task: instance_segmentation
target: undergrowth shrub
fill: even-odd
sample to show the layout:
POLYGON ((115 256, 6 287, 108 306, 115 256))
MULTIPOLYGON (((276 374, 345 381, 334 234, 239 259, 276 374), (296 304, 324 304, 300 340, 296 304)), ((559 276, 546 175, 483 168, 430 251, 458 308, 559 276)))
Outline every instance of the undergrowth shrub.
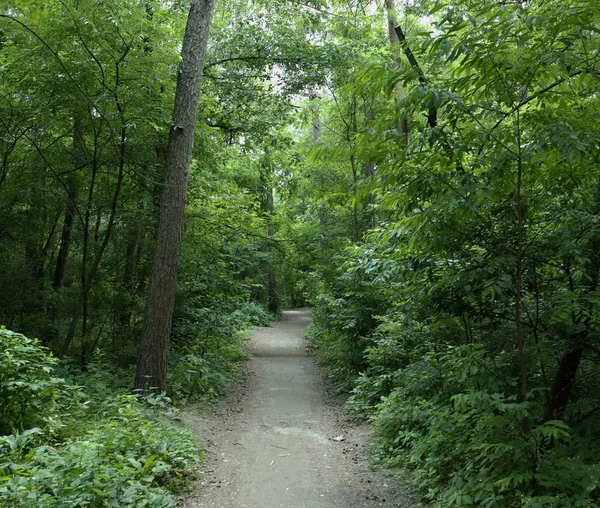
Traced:
MULTIPOLYGON (((440 506, 529 506, 539 508, 549 506, 597 506, 600 465, 596 456, 587 449, 585 436, 580 429, 573 429, 563 421, 553 420, 540 425, 530 419, 534 406, 541 403, 542 392, 532 391, 527 402, 519 402, 517 395, 511 395, 517 380, 510 375, 510 364, 500 356, 492 359, 480 345, 466 345, 451 348, 439 353, 428 353, 419 360, 393 371, 360 376, 350 402, 351 406, 359 401, 368 402, 358 406, 366 414, 370 413, 379 435, 374 448, 376 457, 388 466, 412 469, 412 481, 429 500, 440 506), (378 388, 395 386, 387 396, 378 388), (368 405, 378 398, 380 403, 368 405), (525 420, 531 429, 524 429, 525 420)), ((370 359, 378 359, 380 353, 369 351, 370 359)), ((390 346, 383 343, 384 352, 390 346)))
POLYGON ((221 342, 213 342, 209 348, 204 343, 203 347, 190 345, 172 351, 169 360, 169 368, 167 376, 168 394, 178 403, 210 401, 222 395, 230 384, 242 360, 248 357, 244 345, 246 334, 237 331, 234 336, 221 342))
POLYGON ((270 326, 280 317, 267 311, 264 306, 252 301, 244 303, 240 308, 233 313, 234 319, 242 324, 242 328, 246 328, 248 326, 258 326, 265 327, 270 326))
POLYGON ((326 295, 322 295, 317 298, 317 303, 312 313, 312 322, 307 333, 307 340, 320 359, 328 368, 334 377, 340 384, 342 389, 348 388, 357 374, 366 367, 364 352, 374 342, 371 332, 375 327, 376 323, 369 313, 369 309, 362 308, 360 294, 355 298, 334 298, 326 295))
MULTIPOLYGON (((351 412, 374 422, 377 433, 373 448, 375 459, 386 466, 410 471, 411 482, 434 506, 536 507, 600 507, 600 445, 590 437, 597 435, 600 422, 594 415, 594 406, 581 403, 585 410, 573 414, 570 420, 553 420, 540 424, 534 415, 540 415, 547 399, 544 390, 532 388, 525 403, 519 399, 518 374, 512 349, 506 350, 491 339, 489 347, 475 343, 465 344, 458 321, 452 317, 437 316, 430 321, 425 317, 418 321, 399 313, 389 312, 377 318, 379 325, 361 337, 347 296, 336 300, 330 295, 321 295, 308 336, 312 347, 349 393, 347 403, 351 412)), ((490 339, 501 335, 503 330, 497 327, 490 339)), ((588 393, 577 386, 580 395, 588 393)))
POLYGON ((270 326, 278 317, 268 312, 262 306, 253 302, 246 302, 236 310, 228 314, 205 308, 194 309, 185 306, 174 327, 175 339, 173 348, 170 354, 167 384, 169 396, 177 403, 204 402, 213 400, 223 394, 231 382, 242 361, 248 357, 245 344, 250 326, 270 326))
POLYGON ((122 396, 109 403, 114 411, 110 417, 82 426, 79 433, 60 443, 49 445, 40 429, 31 429, 21 434, 0 438, 0 503, 4 506, 134 506, 165 507, 174 506, 175 500, 168 490, 179 490, 183 480, 201 460, 202 455, 188 432, 174 427, 167 421, 154 420, 134 396, 122 396))
POLYGON ((43 427, 49 424, 57 405, 57 400, 64 384, 62 380, 51 374, 58 361, 53 357, 36 341, 1 327, 0 335, 0 435, 22 430, 33 427, 43 427))
POLYGON ((89 376, 62 367, 66 380, 55 376, 57 361, 34 341, 2 329, 1 398, 4 436, 0 436, 0 506, 12 507, 131 506, 168 507, 176 505, 173 493, 183 488, 202 455, 191 435, 171 423, 170 417, 174 411, 165 397, 152 396, 143 401, 125 393, 123 385, 106 383, 111 370, 104 371, 100 360, 89 365, 89 376))

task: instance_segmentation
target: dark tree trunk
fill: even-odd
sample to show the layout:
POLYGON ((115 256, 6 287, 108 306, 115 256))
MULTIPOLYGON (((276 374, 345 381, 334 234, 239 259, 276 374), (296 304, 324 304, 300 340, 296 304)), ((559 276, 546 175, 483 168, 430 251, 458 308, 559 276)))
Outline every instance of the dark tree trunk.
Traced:
POLYGON ((574 347, 563 356, 558 367, 551 390, 551 394, 540 423, 544 423, 555 418, 560 418, 571 398, 572 390, 583 352, 583 346, 587 338, 587 330, 572 338, 580 343, 575 342, 574 347))
MULTIPOLYGON (((57 289, 63 286, 72 243, 73 229, 75 218, 77 213, 78 187, 75 174, 69 180, 67 189, 68 195, 68 201, 61 235, 60 246, 53 277, 53 287, 57 289)), ((83 129, 83 115, 77 110, 74 115, 73 141, 72 145, 73 153, 73 165, 76 170, 83 167, 85 159, 85 141, 83 129)))
POLYGON ((126 250, 126 256, 123 280, 123 286, 125 290, 120 310, 118 312, 119 323, 124 327, 130 324, 132 312, 132 296, 135 292, 136 288, 136 281, 137 267, 140 255, 140 241, 137 236, 137 232, 132 232, 129 239, 126 250))
MULTIPOLYGON (((279 306, 277 294, 276 274, 275 272, 273 260, 269 259, 268 280, 268 303, 267 307, 270 312, 276 312, 279 310, 279 306)), ((268 233, 267 231, 268 238, 272 238, 274 233, 274 228, 271 220, 274 212, 274 202, 273 189, 272 187, 267 190, 267 201, 266 206, 269 217, 268 233)), ((268 248, 272 249, 271 243, 268 248)))
MULTIPOLYGON (((312 115, 313 144, 316 145, 320 143, 320 141, 322 130, 322 123, 319 114, 319 106, 316 100, 316 94, 311 93, 310 98, 311 102, 310 107, 312 115)), ((323 203, 319 209, 319 219, 321 227, 321 249, 323 252, 327 251, 329 247, 328 240, 328 229, 327 208, 323 203)), ((324 181, 321 178, 319 183, 322 187, 325 185, 324 181)))
POLYGON ((121 117, 122 123, 119 146, 119 170, 112 198, 106 229, 103 235, 102 240, 95 254, 88 272, 88 262, 89 226, 91 214, 91 209, 98 167, 95 155, 92 164, 93 168, 87 202, 87 207, 83 227, 83 237, 82 258, 80 276, 81 283, 79 304, 72 318, 70 327, 59 356, 63 357, 67 355, 77 330, 80 320, 82 320, 81 342, 82 346, 81 357, 81 366, 85 367, 87 361, 86 340, 88 325, 89 295, 96 278, 101 261, 110 239, 115 222, 119 199, 122 188, 125 171, 126 149, 126 122, 124 117, 121 117))
POLYGON ((130 293, 134 291, 136 285, 135 283, 137 267, 140 251, 140 242, 136 239, 132 239, 128 245, 126 251, 126 259, 123 282, 126 290, 130 293))
MULTIPOLYGON (((585 311, 581 311, 577 314, 573 313, 572 319, 575 330, 567 336, 568 349, 559 362, 552 386, 549 399, 547 403, 540 423, 544 423, 550 420, 560 418, 564 412, 572 396, 573 387, 585 348, 589 338, 589 331, 593 316, 591 305, 585 311)), ((585 275, 585 292, 589 294, 597 291, 600 274, 600 231, 594 231, 588 242, 586 250, 589 262, 585 275)), ((597 216, 600 215, 600 181, 596 189, 596 196, 593 214, 597 216)))
POLYGON ((63 287, 72 241, 72 237, 74 222, 76 214, 76 208, 75 203, 77 199, 77 188, 74 186, 69 189, 70 199, 65 214, 61 236, 59 252, 57 257, 55 269, 53 277, 53 287, 57 289, 63 287))
POLYGON ((310 101, 310 109, 312 113, 312 120, 313 140, 313 144, 317 145, 320 141, 321 134, 321 130, 322 126, 319 114, 319 105, 317 101, 317 96, 312 91, 309 97, 310 101))
POLYGON ((182 48, 182 61, 179 69, 172 123, 168 147, 153 258, 149 289, 134 388, 144 392, 153 391, 159 393, 166 389, 166 372, 177 276, 183 231, 189 169, 191 164, 199 102, 200 88, 205 54, 216 0, 193 0, 188 17, 182 48))

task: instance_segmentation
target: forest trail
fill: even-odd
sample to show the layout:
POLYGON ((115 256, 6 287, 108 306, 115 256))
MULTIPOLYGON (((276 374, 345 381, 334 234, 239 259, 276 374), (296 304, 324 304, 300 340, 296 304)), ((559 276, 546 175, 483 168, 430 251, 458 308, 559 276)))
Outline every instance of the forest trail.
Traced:
POLYGON ((323 377, 313 358, 307 354, 303 337, 310 320, 310 311, 302 309, 285 311, 283 320, 273 327, 259 329, 253 336, 250 343, 251 357, 239 389, 213 413, 206 415, 186 414, 186 423, 196 431, 201 442, 207 448, 208 458, 201 468, 199 489, 195 496, 186 500, 183 507, 190 508, 356 508, 418 506, 401 480, 372 471, 367 458, 367 438, 365 429, 346 422, 338 403, 327 391, 323 377))

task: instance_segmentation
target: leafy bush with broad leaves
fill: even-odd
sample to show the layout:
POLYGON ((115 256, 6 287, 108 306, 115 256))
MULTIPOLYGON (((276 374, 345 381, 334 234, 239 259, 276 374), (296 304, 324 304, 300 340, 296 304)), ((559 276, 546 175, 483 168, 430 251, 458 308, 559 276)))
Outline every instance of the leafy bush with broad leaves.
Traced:
POLYGON ((352 310, 359 297, 348 290, 341 298, 333 298, 332 293, 319 296, 309 337, 315 350, 344 385, 352 387, 347 404, 353 413, 368 418, 375 424, 378 436, 373 448, 377 460, 390 467, 411 470, 411 481, 435 506, 580 507, 600 506, 600 467, 597 444, 590 438, 596 431, 594 418, 574 425, 562 420, 552 420, 540 425, 533 415, 540 415, 546 399, 545 391, 535 388, 531 390, 525 403, 518 396, 518 375, 511 349, 501 347, 493 340, 505 331, 499 326, 490 335, 490 346, 475 343, 465 344, 458 320, 451 316, 408 315, 396 309, 382 310, 372 331, 362 328, 352 310))
POLYGON ((143 506, 160 508, 174 506, 176 501, 171 493, 184 487, 196 464, 201 461, 202 455, 195 441, 188 432, 174 426, 167 418, 173 410, 164 397, 153 396, 144 401, 122 392, 124 387, 108 384, 106 373, 96 372, 92 363, 90 377, 81 376, 62 368, 69 382, 54 376, 53 371, 58 368, 57 361, 35 342, 21 335, 1 329, 0 393, 2 433, 6 435, 0 437, 0 506, 12 507, 31 506, 41 507, 76 506, 143 506))
MULTIPOLYGON (((563 421, 553 420, 540 425, 529 421, 530 429, 525 430, 523 426, 541 394, 531 392, 528 402, 518 402, 516 395, 506 395, 506 391, 517 382, 508 373, 502 358, 491 359, 479 345, 464 345, 438 353, 427 353, 422 359, 397 370, 392 376, 396 387, 375 406, 373 416, 379 435, 375 448, 377 456, 387 465, 413 469, 412 481, 428 498, 441 506, 596 506, 598 501, 597 486, 600 480, 600 463, 586 448, 585 442, 563 421)), ((367 384, 364 379, 356 388, 355 395, 361 395, 367 384)))
POLYGON ((277 316, 267 311, 263 305, 252 301, 244 303, 239 309, 233 313, 234 317, 247 326, 249 325, 254 326, 259 326, 264 327, 272 325, 276 321, 277 316))
POLYGON ((247 354, 240 339, 235 339, 228 344, 224 344, 217 349, 224 354, 221 358, 214 350, 208 356, 205 351, 200 351, 199 348, 190 347, 177 351, 170 353, 169 368, 167 379, 169 395, 179 403, 210 401, 223 394, 232 380, 232 376, 242 359, 246 358, 247 354))
POLYGON ((363 283, 355 280, 347 281, 340 279, 338 291, 343 297, 336 297, 325 294, 317 296, 315 307, 312 314, 313 320, 308 332, 307 338, 311 346, 341 384, 343 388, 347 388, 356 375, 366 367, 364 351, 374 343, 373 332, 378 322, 373 318, 374 311, 380 303, 367 283, 363 283))
POLYGON ((57 400, 64 385, 63 381, 51 374, 58 361, 34 340, 1 327, 0 334, 0 435, 6 434, 34 427, 42 427, 48 425, 57 406, 57 400))
POLYGON ((168 393, 177 403, 200 402, 211 401, 222 395, 230 384, 240 364, 247 356, 245 345, 249 328, 253 326, 270 326, 278 317, 266 311, 263 306, 253 302, 247 302, 238 309, 228 314, 206 308, 196 309, 185 307, 185 320, 181 316, 174 327, 175 342, 169 358, 168 381, 168 393))
POLYGON ((167 507, 174 506, 175 500, 168 490, 177 490, 203 456, 188 432, 174 427, 169 422, 153 420, 135 397, 124 395, 107 404, 112 416, 83 426, 79 434, 53 446, 49 445, 40 429, 31 429, 21 434, 0 438, 0 505, 5 506, 31 506, 44 507, 67 506, 128 506, 167 507))

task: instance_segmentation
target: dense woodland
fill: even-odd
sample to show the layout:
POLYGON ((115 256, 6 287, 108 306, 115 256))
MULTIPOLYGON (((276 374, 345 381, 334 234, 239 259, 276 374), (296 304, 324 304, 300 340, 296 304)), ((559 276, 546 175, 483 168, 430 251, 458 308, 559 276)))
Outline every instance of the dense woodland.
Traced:
POLYGON ((596 0, 376 0, 235 0, 214 4, 213 0, 0 0, 0 309, 0 497, 1 506, 173 506, 203 456, 188 432, 170 423, 181 405, 212 400, 224 392, 245 356, 244 339, 250 326, 272 323, 281 308, 312 306, 311 347, 330 371, 353 414, 375 425, 374 459, 407 475, 426 500, 438 506, 600 506, 600 458, 600 3, 596 0), (199 104, 180 99, 189 88, 186 59, 195 57, 199 104), (176 138, 185 135, 191 168, 184 163, 176 185, 168 176, 175 156, 187 157, 176 138), (193 33, 194 12, 211 31, 205 55, 193 33), (187 121, 178 120, 177 105, 187 109, 187 121))

